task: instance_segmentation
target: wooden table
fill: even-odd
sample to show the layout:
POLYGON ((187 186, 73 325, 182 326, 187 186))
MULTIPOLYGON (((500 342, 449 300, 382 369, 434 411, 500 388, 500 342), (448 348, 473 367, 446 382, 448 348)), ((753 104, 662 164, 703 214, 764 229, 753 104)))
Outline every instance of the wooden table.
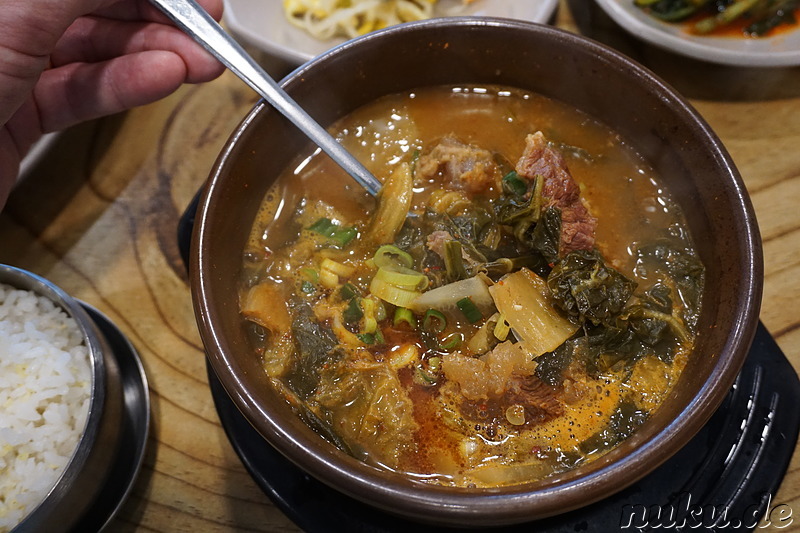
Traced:
MULTIPOLYGON (((204 355, 194 319, 186 272, 175 240, 178 219, 206 177, 221 146, 256 97, 229 73, 210 84, 185 87, 163 101, 120 115, 74 127, 59 137, 53 148, 17 187, 0 218, 0 262, 28 269, 49 278, 72 294, 103 311, 116 323, 140 352, 149 380, 152 403, 152 428, 144 467, 131 495, 110 531, 288 531, 297 529, 267 498, 248 475, 223 432, 209 392, 204 355)), ((616 27, 592 2, 562 0, 556 24, 611 44, 654 70, 690 99, 722 139, 738 165, 754 202, 764 242, 766 277, 761 318, 795 368, 800 368, 800 85, 800 68, 761 70, 723 67, 697 62, 641 44, 616 27)), ((774 500, 800 510, 800 457, 796 452, 788 473, 774 500)), ((270 62, 272 72, 282 75, 288 70, 270 62)))

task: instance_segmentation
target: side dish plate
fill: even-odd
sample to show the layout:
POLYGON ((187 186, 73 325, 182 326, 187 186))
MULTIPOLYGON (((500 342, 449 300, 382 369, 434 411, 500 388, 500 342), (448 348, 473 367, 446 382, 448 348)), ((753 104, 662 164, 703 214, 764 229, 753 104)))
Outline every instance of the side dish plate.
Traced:
MULTIPOLYGON (((225 22, 233 33, 262 50, 296 66, 301 64, 345 41, 345 39, 319 40, 290 24, 284 14, 282 0, 225 0, 225 22)), ((541 23, 549 22, 558 5, 558 0, 540 0, 530 1, 508 0, 477 0, 459 11, 459 15, 468 16, 485 16, 511 18, 541 23)), ((438 16, 443 16, 459 4, 461 0, 440 0, 435 10, 438 16)))
POLYGON ((690 57, 711 62, 735 66, 758 67, 782 67, 800 65, 800 29, 786 31, 775 36, 766 38, 746 38, 699 36, 691 35, 682 25, 663 22, 649 15, 634 5, 633 0, 596 0, 599 5, 614 21, 631 34, 653 45, 690 57))

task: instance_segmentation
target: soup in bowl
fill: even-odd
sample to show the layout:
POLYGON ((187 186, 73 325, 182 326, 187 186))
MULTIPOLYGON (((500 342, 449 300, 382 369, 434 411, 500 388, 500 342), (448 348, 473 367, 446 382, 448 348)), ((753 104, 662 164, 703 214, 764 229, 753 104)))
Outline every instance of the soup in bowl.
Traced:
POLYGON ((597 500, 641 478, 685 444, 720 404, 744 360, 756 325, 761 286, 760 248, 752 209, 734 165, 712 131, 681 97, 643 68, 601 45, 553 28, 507 20, 463 19, 426 22, 390 29, 341 46, 291 74, 283 86, 384 183, 376 202, 274 112, 261 104, 248 115, 217 162, 198 212, 192 259, 193 288, 199 325, 212 367, 238 407, 268 442, 316 478, 367 503, 426 522, 463 525, 512 523, 553 515, 597 500))

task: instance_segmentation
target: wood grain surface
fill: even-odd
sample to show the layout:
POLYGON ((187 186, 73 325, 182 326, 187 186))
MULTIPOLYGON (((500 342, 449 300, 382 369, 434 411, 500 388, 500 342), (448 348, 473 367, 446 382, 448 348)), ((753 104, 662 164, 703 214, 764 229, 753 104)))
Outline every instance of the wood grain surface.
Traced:
MULTIPOLYGON (((179 217, 203 183, 224 141, 257 98, 230 73, 209 84, 185 87, 165 100, 123 114, 81 125, 62 133, 46 156, 21 180, 0 217, 0 262, 37 272, 108 315, 139 351, 148 375, 152 405, 152 426, 144 466, 130 497, 109 529, 113 531, 167 532, 296 531, 296 526, 272 504, 247 473, 222 430, 208 386, 204 356, 195 322, 186 272, 179 254, 176 235, 179 217)), ((765 287, 761 318, 795 368, 800 368, 800 68, 756 69, 725 67, 695 61, 644 45, 617 27, 594 4, 585 0, 561 1, 556 24, 610 44, 652 69, 687 97, 707 120, 732 154, 752 197, 764 242, 765 287)), ((800 473, 797 452, 774 500, 800 510, 800 473)), ((275 76, 288 72, 285 66, 261 57, 275 76)))

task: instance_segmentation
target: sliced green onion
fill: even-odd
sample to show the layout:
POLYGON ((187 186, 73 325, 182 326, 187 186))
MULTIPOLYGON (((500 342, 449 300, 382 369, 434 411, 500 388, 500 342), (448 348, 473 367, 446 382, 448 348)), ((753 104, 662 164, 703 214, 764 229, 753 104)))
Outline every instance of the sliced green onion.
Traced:
POLYGON ((397 307, 394 314, 393 323, 395 327, 404 322, 408 324, 412 329, 416 328, 416 321, 413 314, 410 309, 407 308, 397 307))
POLYGON ((359 321, 363 316, 364 314, 360 306, 357 298, 352 298, 343 312, 342 317, 344 319, 345 323, 352 324, 359 321))
POLYGON ((527 183, 520 178, 516 171, 512 170, 502 178, 502 184, 504 191, 515 196, 523 196, 527 191, 527 183))
POLYGON ((430 357, 428 360, 428 366, 431 371, 436 372, 440 369, 441 362, 441 358, 439 357, 430 357))
POLYGON ((425 386, 432 385, 436 384, 437 380, 437 376, 427 371, 420 366, 416 366, 416 371, 414 380, 417 384, 425 386))
POLYGON ((452 281, 457 281, 465 279, 468 277, 463 259, 461 243, 455 240, 449 240, 444 243, 444 260, 448 278, 452 281))
POLYGON ((463 341, 463 337, 461 333, 455 332, 448 335, 440 342, 439 347, 441 349, 449 352, 460 346, 463 341))
POLYGON ((324 217, 319 219, 307 228, 310 230, 321 235, 328 237, 332 236, 338 226, 329 219, 324 217))
POLYGON ((517 426, 521 426, 525 424, 525 414, 526 412, 524 406, 520 404, 515 404, 510 406, 506 409, 505 414, 507 421, 513 425, 517 426))
POLYGON ((505 341, 507 337, 510 330, 510 327, 508 323, 502 315, 499 315, 493 331, 494 337, 501 341, 505 341))
POLYGON ((394 266, 396 267, 383 267, 378 270, 375 277, 398 287, 411 290, 422 289, 426 287, 429 280, 424 274, 405 267, 394 266))
POLYGON ((335 288, 339 283, 339 276, 334 272, 323 268, 320 272, 319 281, 322 286, 331 289, 335 288))
POLYGON ((387 314, 386 309, 382 301, 374 296, 367 297, 375 302, 375 317, 378 322, 382 321, 387 318, 387 314))
POLYGON ((314 284, 319 283, 319 275, 318 271, 312 268, 306 267, 299 270, 301 274, 308 282, 310 282, 314 284))
POLYGON ((481 266, 480 271, 490 276, 497 277, 516 271, 523 267, 533 270, 542 264, 542 257, 534 255, 527 255, 512 258, 502 257, 490 262, 485 263, 481 266))
POLYGON ((345 278, 351 276, 355 271, 355 267, 334 260, 329 258, 324 258, 320 266, 321 271, 329 271, 337 275, 345 278))
POLYGON ((447 321, 445 315, 440 311, 433 309, 428 309, 425 314, 423 321, 423 330, 431 332, 440 333, 447 327, 447 321))
POLYGON ((370 345, 375 344, 383 344, 385 341, 380 329, 379 329, 372 333, 368 333, 360 334, 356 335, 357 338, 366 344, 370 345))
POLYGON ((370 292, 376 297, 389 303, 399 307, 410 307, 412 302, 421 294, 420 292, 399 287, 376 277, 372 279, 370 286, 370 292))
POLYGON ((377 329, 377 321, 375 317, 375 300, 367 298, 361 301, 364 317, 364 324, 363 329, 364 333, 374 333, 377 329))
POLYGON ((414 261, 411 255, 394 245, 388 244, 379 247, 375 254, 373 259, 375 264, 378 268, 384 268, 392 266, 401 266, 412 269, 414 261))
POLYGON ((466 297, 461 299, 456 302, 457 306, 469 321, 474 324, 481 320, 483 316, 479 309, 469 297, 466 297))
POLYGON ((358 236, 358 230, 354 227, 346 227, 336 231, 331 237, 332 240, 342 248, 346 246, 358 236))
POLYGON ((373 334, 358 334, 357 337, 360 340, 364 343, 370 345, 375 343, 375 335, 373 334))
POLYGON ((327 218, 323 217, 307 228, 310 230, 333 240, 340 248, 345 246, 358 236, 358 230, 354 227, 341 227, 327 218))
POLYGON ((347 282, 340 288, 339 293, 342 300, 349 300, 358 296, 360 296, 360 291, 354 284, 347 282))
POLYGON ((315 287, 314 284, 309 281, 305 280, 301 282, 301 291, 305 294, 311 294, 315 291, 315 287))

